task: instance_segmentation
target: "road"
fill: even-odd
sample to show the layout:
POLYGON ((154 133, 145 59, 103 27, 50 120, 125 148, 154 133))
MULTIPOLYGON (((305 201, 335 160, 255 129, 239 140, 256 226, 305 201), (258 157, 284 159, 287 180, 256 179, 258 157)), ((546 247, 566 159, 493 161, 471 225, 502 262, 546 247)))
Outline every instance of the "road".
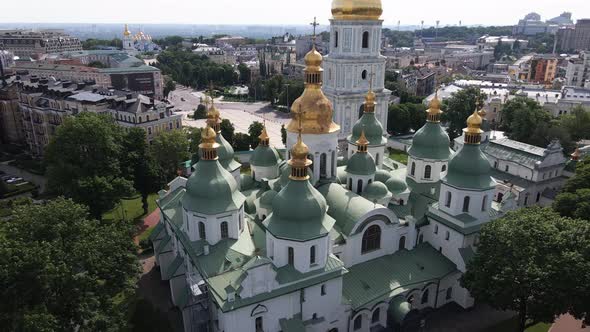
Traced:
MULTIPOLYGON (((215 104, 223 119, 227 119, 233 123, 237 132, 248 133, 248 128, 252 122, 257 121, 262 122, 265 117, 267 130, 270 137, 270 144, 278 148, 284 148, 281 139, 281 125, 288 123, 291 117, 287 114, 275 111, 271 108, 270 104, 266 102, 249 103, 235 102, 224 102, 221 97, 215 100, 215 104)), ((177 86, 177 90, 170 93, 169 100, 178 112, 175 113, 183 115, 183 125, 190 127, 205 127, 205 120, 195 120, 188 118, 188 115, 193 113, 201 101, 204 96, 202 92, 197 92, 191 89, 177 86)))

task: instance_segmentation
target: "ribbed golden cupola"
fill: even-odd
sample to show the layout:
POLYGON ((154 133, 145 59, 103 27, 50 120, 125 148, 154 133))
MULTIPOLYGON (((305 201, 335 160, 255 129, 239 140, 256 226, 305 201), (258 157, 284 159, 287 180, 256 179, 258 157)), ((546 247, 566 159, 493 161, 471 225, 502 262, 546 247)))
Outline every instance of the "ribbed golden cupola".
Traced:
MULTIPOLYGON (((365 101, 363 111, 365 113, 373 113, 375 112, 376 102, 376 95, 373 90, 372 87, 372 79, 371 79, 369 91, 365 97, 365 101)), ((373 74, 370 75, 373 76, 373 74)))
POLYGON ((379 20, 383 12, 381 0, 333 0, 332 5, 332 9, 333 19, 338 20, 379 20))
POLYGON ((264 124, 262 132, 259 136, 259 145, 264 147, 268 147, 269 146, 270 138, 268 134, 266 129, 266 125, 264 124))
MULTIPOLYGON (((221 131, 220 125, 221 123, 220 113, 219 111, 215 106, 214 102, 213 95, 211 95, 211 102, 207 112, 207 125, 211 127, 216 133, 220 133, 221 131)), ((209 103, 207 99, 205 99, 206 108, 207 107, 209 103)))
POLYGON ((441 103, 439 99, 438 98, 438 92, 437 90, 434 97, 429 104, 429 108, 427 111, 427 121, 433 123, 440 123, 440 119, 443 112, 441 110, 441 103))
POLYGON ((356 140, 357 148, 357 153, 368 153, 368 146, 369 142, 365 135, 364 129, 361 133, 361 135, 357 141, 356 140))
POLYGON ((128 24, 125 24, 124 35, 125 37, 126 35, 126 37, 131 35, 131 33, 128 28, 128 24))
POLYGON ((201 160, 217 160, 218 158, 217 153, 217 149, 219 145, 215 140, 217 134, 208 124, 207 127, 202 129, 201 134, 201 144, 199 144, 199 148, 201 151, 201 160))
POLYGON ((292 147, 291 152, 291 158, 288 163, 291 167, 291 173, 289 177, 292 180, 299 181, 308 180, 309 176, 307 172, 307 168, 312 164, 312 161, 307 158, 309 153, 309 149, 307 145, 302 141, 302 123, 300 120, 299 125, 298 135, 296 144, 292 147))
POLYGON ((480 144, 483 131, 482 132, 481 127, 483 120, 477 109, 473 113, 467 120, 467 128, 463 129, 464 135, 464 142, 467 144, 480 144))
POLYGON ((306 67, 304 71, 305 75, 305 89, 301 96, 294 102, 291 109, 292 119, 288 125, 287 130, 294 133, 299 132, 299 121, 301 117, 302 134, 320 134, 337 132, 340 128, 337 124, 333 122, 333 108, 332 104, 324 94, 321 89, 323 81, 323 70, 321 66, 323 58, 321 54, 316 50, 314 37, 314 44, 311 51, 306 54, 305 59, 306 67))

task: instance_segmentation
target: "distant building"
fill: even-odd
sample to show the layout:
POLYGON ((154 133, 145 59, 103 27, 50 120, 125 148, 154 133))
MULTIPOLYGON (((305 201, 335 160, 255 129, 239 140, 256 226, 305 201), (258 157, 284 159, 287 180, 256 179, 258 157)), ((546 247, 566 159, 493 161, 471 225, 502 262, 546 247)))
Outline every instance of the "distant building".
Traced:
POLYGON ((550 55, 542 55, 530 54, 522 57, 509 67, 508 73, 513 80, 516 80, 540 84, 551 85, 556 76, 558 60, 557 57, 550 55))
POLYGON ((557 35, 559 48, 563 51, 577 50, 579 51, 590 50, 590 19, 581 19, 576 22, 575 28, 569 27, 563 28, 559 30, 557 35))
POLYGON ((79 51, 77 52, 67 52, 51 55, 41 62, 24 62, 20 61, 16 63, 15 70, 42 78, 52 78, 56 80, 66 80, 78 82, 92 81, 100 87, 106 88, 125 89, 159 99, 163 98, 163 86, 161 72, 158 68, 144 65, 142 61, 121 51, 79 51), (100 62, 105 68, 88 67, 91 62, 100 62))
POLYGON ((15 63, 14 58, 14 54, 11 52, 3 50, 0 50, 0 65, 1 63, 3 69, 6 70, 9 68, 14 67, 15 63))
POLYGON ((566 84, 570 86, 581 87, 590 87, 590 52, 581 52, 579 57, 574 59, 570 59, 567 64, 566 73, 566 84))
POLYGON ((513 29, 513 35, 518 35, 533 36, 537 34, 547 34, 545 33, 553 34, 559 29, 559 25, 541 21, 541 16, 535 13, 531 13, 522 18, 518 23, 513 29))
POLYGON ((565 12, 560 15, 554 18, 547 20, 547 23, 551 24, 564 25, 573 25, 572 14, 571 12, 565 12))
POLYGON ((237 36, 229 37, 231 36, 227 36, 225 37, 217 38, 215 41, 216 46, 220 47, 226 44, 235 47, 246 44, 247 43, 247 39, 243 37, 237 36))
POLYGON ((197 44, 197 47, 191 51, 195 54, 207 56, 210 60, 218 64, 228 64, 234 66, 237 62, 236 55, 232 52, 226 51, 217 47, 212 47, 205 44, 197 44))
POLYGON ((51 29, 37 31, 16 29, 17 30, 0 30, 0 48, 11 52, 15 55, 21 57, 26 57, 37 58, 45 54, 68 51, 78 51, 82 50, 82 45, 79 39, 66 34, 63 30, 51 29))
POLYGON ((416 95, 421 96, 425 96, 429 95, 434 92, 436 84, 436 72, 425 68, 419 68, 415 71, 416 77, 416 95))
POLYGON ((14 82, 18 88, 19 107, 22 115, 23 129, 26 143, 34 156, 42 156, 46 145, 67 116, 74 116, 82 112, 92 112, 102 114, 110 114, 123 128, 140 127, 146 131, 147 140, 150 141, 161 132, 182 128, 182 116, 172 113, 172 107, 165 103, 156 101, 143 95, 126 91, 106 89, 91 85, 73 83, 69 81, 56 82, 31 76, 32 77, 20 77, 14 82))
POLYGON ((25 142, 22 116, 19 107, 19 103, 18 92, 16 86, 11 84, 3 87, 0 80, 0 143, 7 144, 24 144, 25 142))
POLYGON ((291 65, 296 63, 296 53, 294 49, 288 48, 282 48, 269 45, 263 48, 258 50, 258 57, 260 65, 261 70, 260 71, 261 76, 266 77, 273 76, 279 74, 283 74, 287 66, 291 65))

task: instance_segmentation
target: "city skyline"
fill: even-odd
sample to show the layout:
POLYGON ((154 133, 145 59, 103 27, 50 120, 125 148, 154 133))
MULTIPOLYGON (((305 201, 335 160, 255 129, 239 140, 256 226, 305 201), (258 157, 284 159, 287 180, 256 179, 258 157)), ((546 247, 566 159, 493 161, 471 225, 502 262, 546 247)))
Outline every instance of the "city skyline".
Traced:
MULTIPOLYGON (((179 0, 170 0, 163 11, 136 0, 123 1, 105 0, 100 3, 105 8, 114 8, 106 18, 102 10, 88 10, 84 2, 65 0, 57 0, 50 2, 35 0, 24 12, 18 2, 10 2, 3 5, 3 9, 0 13, 0 23, 23 23, 27 22, 48 23, 118 23, 141 24, 154 23, 171 24, 243 24, 274 24, 281 25, 304 24, 316 16, 322 25, 329 25, 331 0, 299 0, 295 6, 284 2, 269 0, 258 0, 247 2, 228 0, 221 0, 205 3, 197 1, 179 0)), ((573 12, 573 19, 590 17, 590 4, 585 0, 571 0, 558 2, 546 0, 537 1, 529 0, 518 1, 500 0, 494 2, 493 6, 487 6, 483 11, 480 3, 461 0, 451 0, 444 2, 427 0, 419 9, 394 1, 383 1, 384 13, 382 17, 385 25, 396 25, 399 20, 402 25, 419 25, 423 19, 425 26, 433 26, 439 20, 441 26, 456 25, 461 21, 462 25, 512 25, 529 12, 538 12, 544 20, 557 16, 565 11, 573 12)))

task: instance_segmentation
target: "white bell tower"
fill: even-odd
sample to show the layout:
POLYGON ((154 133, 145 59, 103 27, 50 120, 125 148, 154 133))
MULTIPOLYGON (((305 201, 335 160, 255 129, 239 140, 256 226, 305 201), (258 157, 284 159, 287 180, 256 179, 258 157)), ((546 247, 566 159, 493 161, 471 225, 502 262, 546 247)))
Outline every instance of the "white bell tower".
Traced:
POLYGON ((353 126, 362 115, 364 99, 366 92, 369 88, 372 73, 374 73, 374 84, 373 88, 376 95, 376 105, 375 116, 382 124, 385 130, 387 126, 387 112, 391 91, 384 89, 386 58, 380 54, 382 27, 382 21, 380 17, 382 13, 381 0, 360 1, 348 7, 344 1, 334 0, 332 4, 332 14, 330 34, 330 54, 325 58, 324 65, 325 74, 323 90, 334 106, 334 120, 341 128, 339 139, 344 139, 352 133, 353 126))
POLYGON ((130 31, 129 32, 128 26, 129 25, 125 24, 125 29, 123 35, 122 41, 123 45, 123 50, 126 51, 132 51, 134 50, 133 43, 133 38, 130 31))

